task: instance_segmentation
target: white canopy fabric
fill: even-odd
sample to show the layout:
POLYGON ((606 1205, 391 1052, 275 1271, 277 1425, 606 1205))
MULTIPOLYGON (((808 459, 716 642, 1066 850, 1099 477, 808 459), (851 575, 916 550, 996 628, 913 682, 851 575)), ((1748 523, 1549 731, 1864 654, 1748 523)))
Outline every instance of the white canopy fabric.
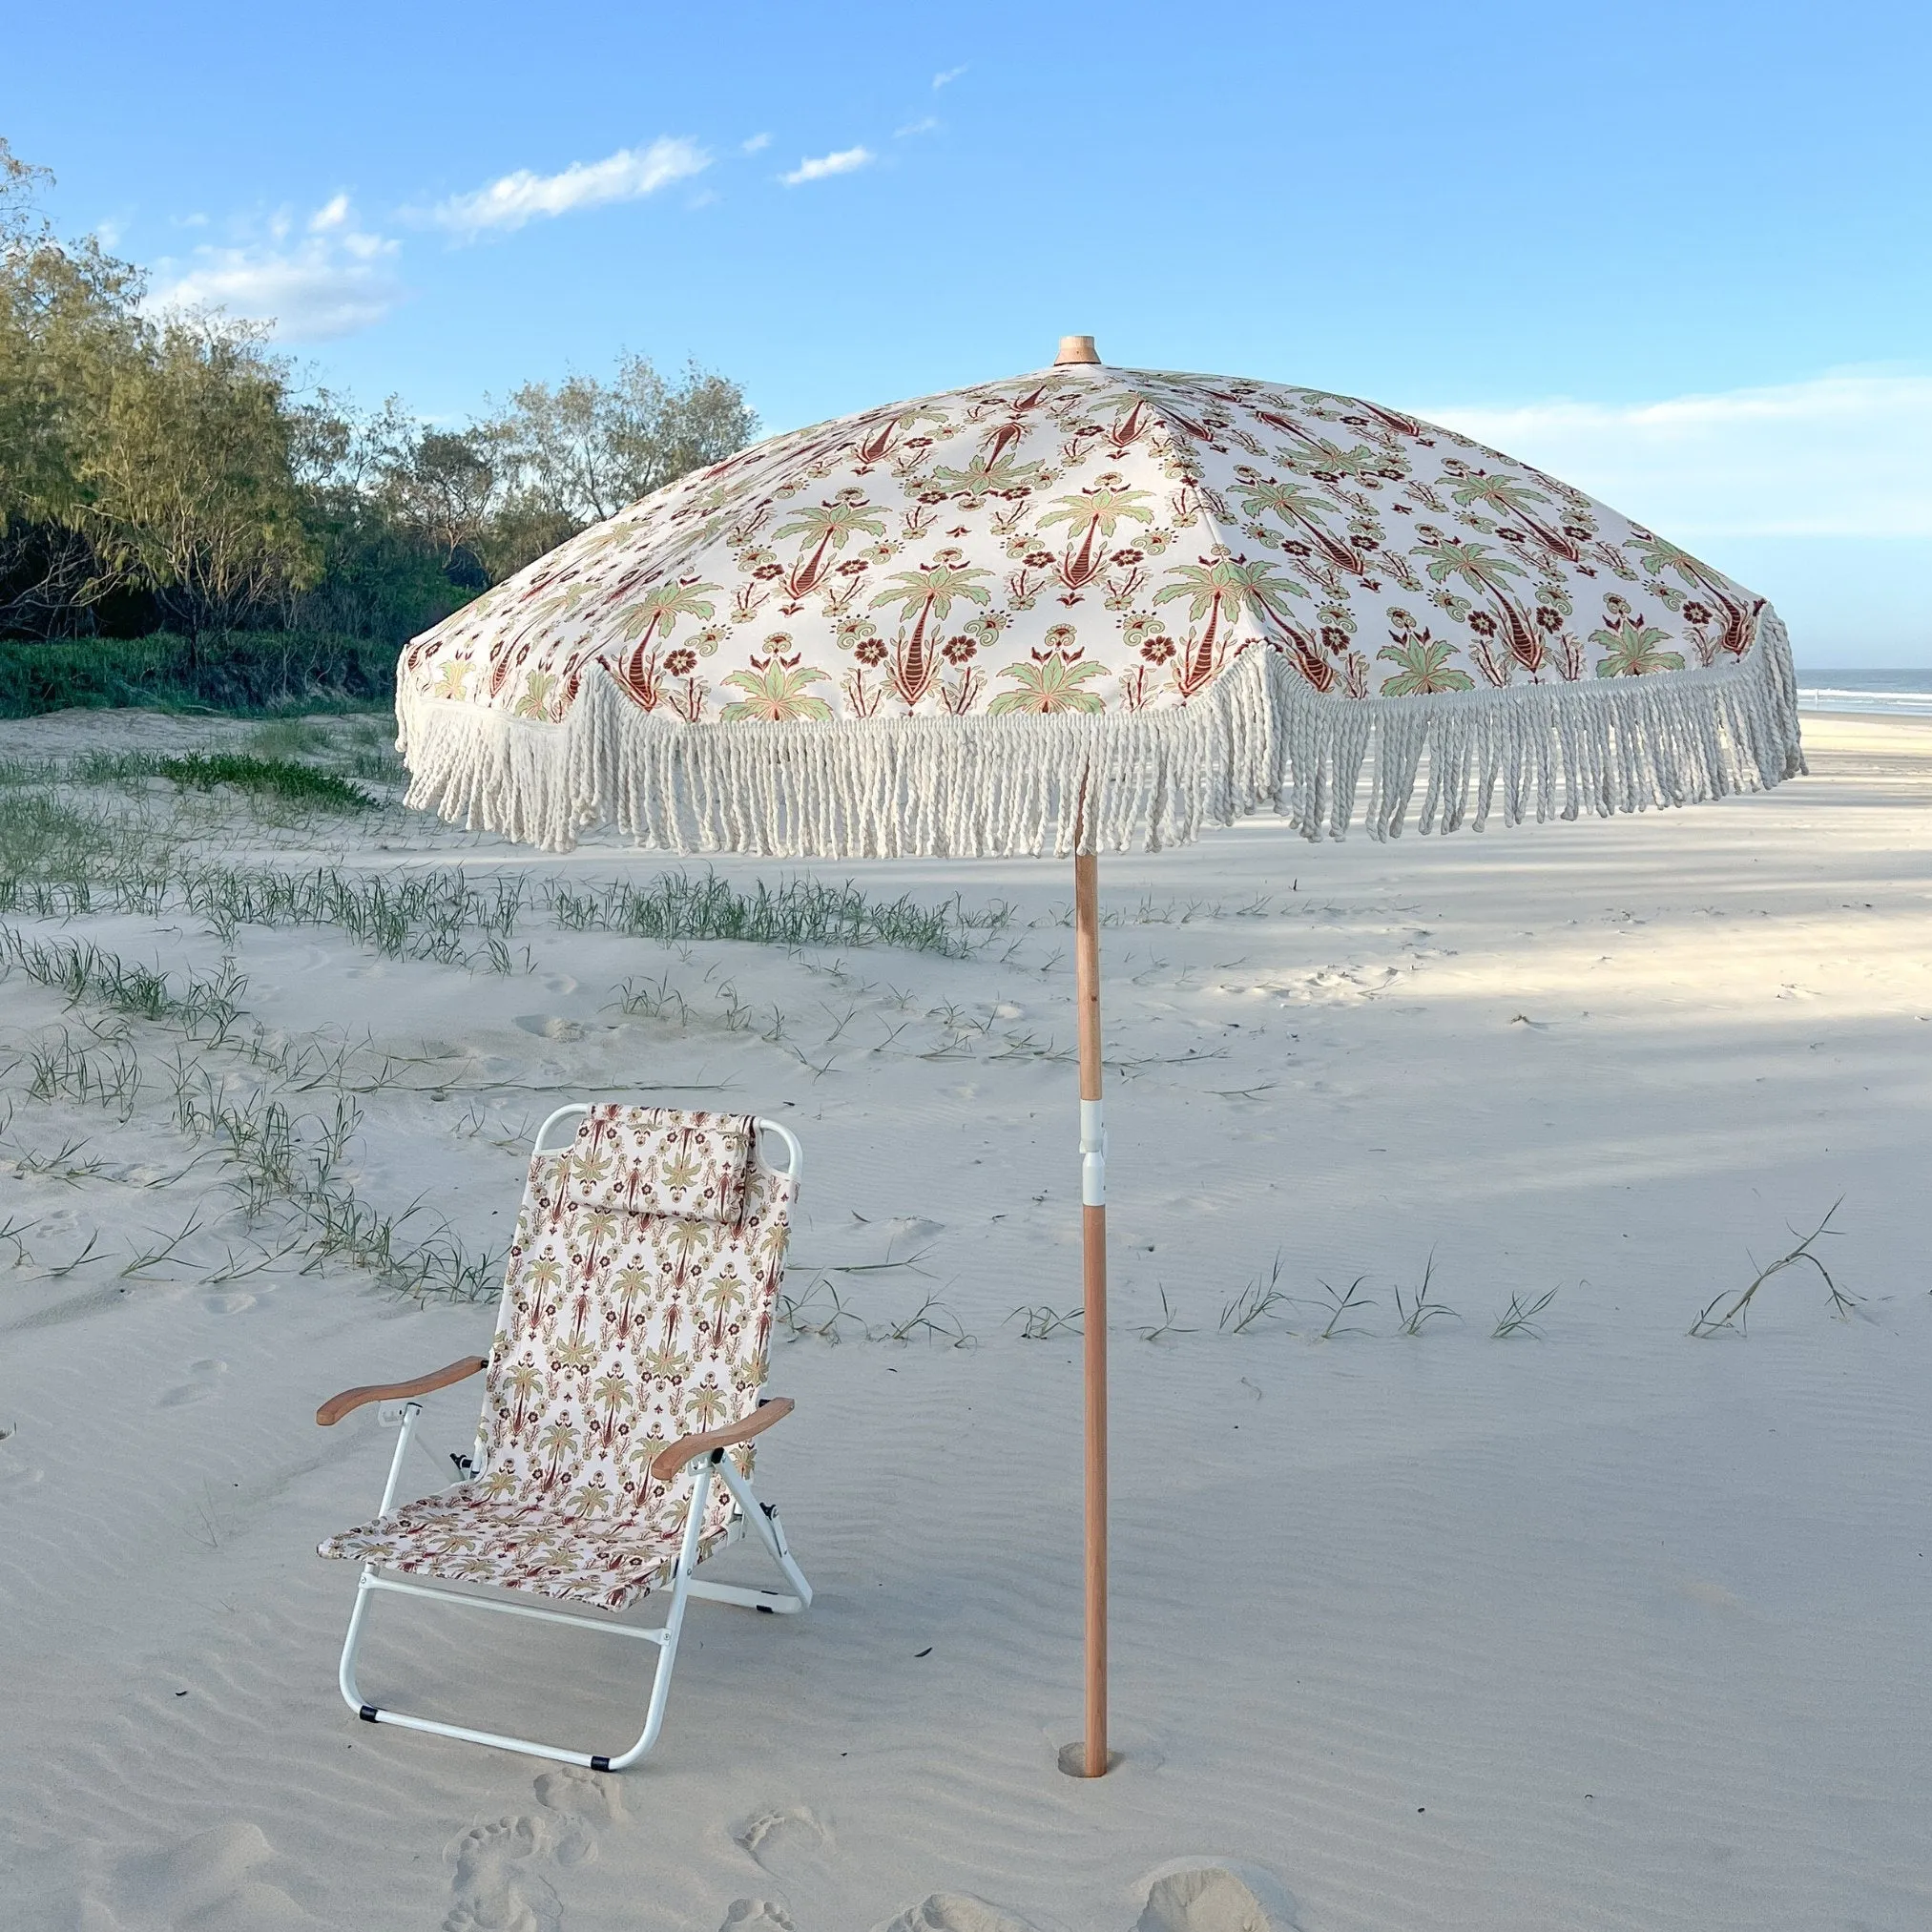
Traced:
POLYGON ((1770 786, 1803 770, 1788 642, 1764 599, 1567 485, 1447 429, 1340 395, 1249 381, 1074 365, 951 391, 782 435, 675 484, 577 536, 413 642, 400 665, 398 713, 414 804, 551 849, 605 821, 653 847, 786 856, 1008 855, 1160 847, 1264 806, 1286 812, 1307 837, 1342 836, 1359 810, 1371 837, 1506 820, 1637 810, 1770 786))

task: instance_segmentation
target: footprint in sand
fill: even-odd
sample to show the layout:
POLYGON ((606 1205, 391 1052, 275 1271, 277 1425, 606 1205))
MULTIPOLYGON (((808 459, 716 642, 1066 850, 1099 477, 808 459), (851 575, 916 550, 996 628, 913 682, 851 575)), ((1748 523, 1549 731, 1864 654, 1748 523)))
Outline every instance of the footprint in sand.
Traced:
POLYGON ((597 1852, 596 1831, 627 1819, 618 1779, 572 1766, 562 1766, 536 1778, 534 1788, 539 1803, 554 1815, 552 1856, 559 1864, 567 1866, 593 1859, 597 1852))
POLYGON ((445 1932, 561 1932, 562 1907, 557 1894, 539 1869, 548 1849, 548 1834, 541 1820, 525 1816, 478 1826, 463 1833, 449 1850, 455 1868, 452 1906, 444 1922, 445 1932))
POLYGON ((116 1905, 138 1924, 165 1926, 177 1932, 288 1932, 316 1923, 285 1891, 260 1878, 260 1868, 278 1859, 276 1851, 256 1824, 236 1820, 197 1835, 170 1849, 129 1860, 116 1879, 116 1905))
POLYGON ((1132 1932, 1297 1932, 1298 1919, 1295 1901, 1268 1874, 1248 1866, 1215 1860, 1180 1859, 1158 1867, 1140 1880, 1146 1902, 1132 1932))
POLYGON ((541 1812, 471 1828, 457 1839, 448 1855, 455 1867, 452 1905, 445 1922, 445 1932, 554 1932, 563 1922, 562 1901, 545 1874, 545 1866, 568 1869, 596 1858, 598 1831, 627 1819, 618 1780, 575 1767, 562 1766, 539 1776, 532 1785, 541 1812))
POLYGON ((773 1901, 742 1899, 732 1901, 718 1932, 794 1932, 794 1922, 783 1907, 773 1901))
POLYGON ((226 1362, 217 1358, 208 1358, 190 1362, 188 1372, 192 1380, 167 1391, 157 1399, 157 1406, 169 1407, 188 1404, 199 1402, 214 1394, 219 1378, 228 1371, 226 1362))
POLYGON ((516 1017, 515 1025, 520 1028, 538 1037, 554 1042, 571 1043, 582 1040, 588 1028, 580 1022, 559 1015, 526 1015, 516 1017))
POLYGON ((786 1889, 788 1906, 801 1915, 807 1925, 834 1922, 839 1915, 830 1908, 843 1902, 845 1887, 835 1861, 836 1847, 830 1826, 806 1809, 779 1808, 756 1813, 732 1833, 736 1842, 786 1889))
POLYGON ((932 1894, 918 1905, 913 1905, 878 1928, 875 1932, 1035 1932, 1031 1924, 971 1895, 932 1894))

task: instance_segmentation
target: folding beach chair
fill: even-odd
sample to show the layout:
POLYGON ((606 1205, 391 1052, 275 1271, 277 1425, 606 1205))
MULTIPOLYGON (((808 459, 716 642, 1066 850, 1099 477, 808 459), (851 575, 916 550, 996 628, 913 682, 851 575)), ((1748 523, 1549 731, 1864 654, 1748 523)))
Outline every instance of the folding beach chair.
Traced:
POLYGON ((741 1116, 602 1105, 561 1108, 538 1130, 490 1351, 409 1382, 345 1390, 317 1411, 325 1427, 366 1402, 404 1401, 400 1433, 377 1520, 323 1541, 319 1553, 364 1564, 339 1671, 343 1697, 362 1717, 607 1771, 627 1769, 652 1750, 660 1731, 686 1604, 692 1596, 782 1614, 805 1610, 813 1592, 787 1547, 777 1514, 752 1491, 753 1439, 791 1411, 790 1400, 760 1398, 801 1156, 798 1139, 780 1124, 741 1116), (355 1659, 372 1600, 385 1590, 582 1627, 658 1646, 645 1728, 628 1750, 607 1754, 574 1751, 421 1717, 366 1701, 356 1685, 355 1659), (485 1402, 467 1478, 430 1495, 394 1506, 424 1395, 481 1371, 485 1402), (747 1525, 792 1587, 787 1592, 717 1583, 693 1574, 705 1557, 742 1535, 747 1525), (539 1606, 531 1598, 573 1601, 612 1613, 668 1585, 669 1611, 660 1629, 539 1606), (544 1138, 558 1120, 583 1117, 570 1144, 547 1151, 544 1138), (760 1132, 784 1146, 787 1166, 776 1171, 759 1156, 760 1132))

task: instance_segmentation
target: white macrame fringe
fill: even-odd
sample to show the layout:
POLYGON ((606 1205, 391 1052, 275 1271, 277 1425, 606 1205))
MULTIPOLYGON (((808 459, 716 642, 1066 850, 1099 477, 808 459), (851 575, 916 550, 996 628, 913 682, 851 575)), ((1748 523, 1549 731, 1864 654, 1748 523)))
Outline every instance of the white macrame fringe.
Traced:
POLYGON ((583 827, 609 822, 642 845, 678 852, 802 858, 1070 856, 1074 850, 1160 849, 1273 803, 1310 840, 1346 834, 1370 766, 1362 819, 1372 839, 1400 836, 1421 780, 1420 830, 1638 811, 1767 788, 1804 771, 1789 648, 1782 623, 1767 609, 1754 648, 1740 664, 1682 673, 1351 702, 1316 694, 1278 653, 1253 646, 1211 692, 1186 708, 1153 713, 696 726, 638 711, 601 672, 592 673, 564 723, 530 721, 406 690, 398 696, 399 747, 412 775, 408 804, 548 850, 569 849, 583 827))

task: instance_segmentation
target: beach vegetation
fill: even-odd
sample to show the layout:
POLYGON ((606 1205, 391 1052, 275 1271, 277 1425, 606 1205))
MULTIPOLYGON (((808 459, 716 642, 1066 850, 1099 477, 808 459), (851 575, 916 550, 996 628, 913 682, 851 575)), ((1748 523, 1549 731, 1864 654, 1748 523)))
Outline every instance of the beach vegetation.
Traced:
POLYGON ((1063 1312, 1057 1311, 1048 1304, 1019 1306, 1007 1318, 1008 1321, 1020 1320, 1019 1339, 1023 1340, 1046 1340, 1084 1334, 1084 1306, 1063 1312))
POLYGON ((1351 1334, 1364 1334, 1369 1332, 1351 1319, 1376 1304, 1374 1298, 1361 1293, 1368 1277, 1361 1275, 1343 1288, 1338 1289, 1325 1281, 1319 1283, 1323 1293, 1326 1320, 1315 1339, 1324 1341, 1351 1334))
POLYGON ((1420 1338, 1431 1320, 1442 1319, 1458 1320, 1462 1319, 1454 1310, 1439 1300, 1431 1300, 1430 1294, 1433 1278, 1434 1256, 1432 1251, 1425 1263, 1421 1281, 1406 1300, 1401 1283, 1395 1284, 1393 1292, 1398 1319, 1398 1333, 1410 1338, 1420 1338))
POLYGON ((1492 1339, 1503 1340, 1517 1338, 1545 1339, 1539 1319, 1553 1304, 1558 1291, 1554 1287, 1526 1301, 1522 1296, 1512 1294, 1508 1306, 1498 1319, 1491 1332, 1492 1339))
POLYGON ((1283 1319, 1278 1312, 1288 1305, 1291 1298, 1282 1284, 1284 1256, 1278 1250, 1267 1277, 1255 1278, 1224 1305, 1217 1325, 1221 1333, 1240 1335, 1271 1319, 1283 1319))
POLYGON ((750 442, 758 425, 737 383, 696 366, 667 377, 639 356, 620 357, 613 372, 521 385, 459 426, 426 425, 393 396, 373 411, 307 383, 257 324, 153 307, 142 270, 109 254, 96 238, 62 239, 37 211, 48 177, 0 145, 0 716, 28 716, 75 705, 160 704, 258 712, 328 700, 347 705, 391 701, 395 648, 594 521, 750 442))
POLYGON ((1839 1319, 1849 1319, 1859 1299, 1846 1292, 1833 1277, 1818 1251, 1818 1243, 1843 1233, 1831 1225, 1844 1200, 1841 1195, 1808 1235, 1798 1237, 1796 1229, 1789 1230, 1797 1245, 1768 1264, 1757 1268, 1750 1283, 1739 1291, 1716 1297, 1702 1309, 1689 1332, 1693 1338, 1710 1339, 1726 1333, 1746 1336, 1751 1306, 1759 1290, 1775 1277, 1793 1268, 1809 1267, 1825 1285, 1831 1315, 1839 1319))

